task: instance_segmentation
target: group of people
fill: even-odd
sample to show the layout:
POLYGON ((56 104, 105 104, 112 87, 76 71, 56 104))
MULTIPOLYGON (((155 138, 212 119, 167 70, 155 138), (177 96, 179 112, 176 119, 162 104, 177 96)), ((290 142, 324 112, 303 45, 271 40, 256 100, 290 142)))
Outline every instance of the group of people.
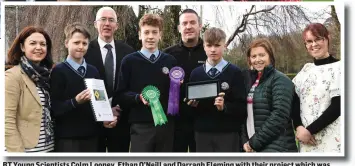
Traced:
POLYGON ((340 62, 329 54, 330 35, 325 26, 319 23, 313 23, 307 26, 302 34, 306 50, 313 58, 315 62, 306 64, 292 81, 275 68, 276 56, 269 40, 265 38, 254 39, 250 44, 246 55, 250 69, 242 69, 224 59, 226 36, 225 32, 218 28, 208 28, 201 39, 200 34, 202 28, 201 19, 193 9, 185 9, 180 13, 178 30, 182 37, 179 43, 163 50, 157 48, 162 35, 163 20, 159 15, 145 14, 139 21, 139 37, 143 47, 137 51, 123 42, 114 39, 114 32, 118 29, 116 12, 111 7, 103 7, 98 10, 94 24, 99 36, 92 40, 90 34, 84 25, 76 22, 65 27, 65 46, 68 50, 68 55, 64 62, 54 65, 51 56, 52 43, 48 34, 41 28, 29 26, 23 29, 15 39, 8 53, 8 64, 16 65, 5 72, 5 144, 7 152, 299 152, 340 152, 340 83, 341 73, 340 62), (84 78, 103 79, 115 119, 109 122, 97 122, 90 106, 90 90, 85 88, 84 78), (187 82, 218 81, 222 93, 214 98, 185 100, 187 82), (186 75, 180 83, 179 115, 167 115, 170 84, 169 70, 177 66, 181 67, 186 75), (141 92, 148 84, 158 88, 160 95, 159 100, 167 117, 167 123, 155 126, 149 101, 141 92), (296 140, 300 141, 300 147, 296 146, 296 140))

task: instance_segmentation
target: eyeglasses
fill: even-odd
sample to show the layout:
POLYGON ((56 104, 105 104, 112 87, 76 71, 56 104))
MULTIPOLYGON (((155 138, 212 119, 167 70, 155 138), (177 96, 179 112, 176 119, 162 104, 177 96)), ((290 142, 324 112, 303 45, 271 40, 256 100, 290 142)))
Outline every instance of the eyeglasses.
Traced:
POLYGON ((116 23, 116 20, 113 18, 109 18, 103 17, 98 20, 96 21, 102 21, 100 22, 106 23, 108 21, 110 23, 116 23))
POLYGON ((306 39, 305 44, 308 48, 310 46, 315 42, 317 44, 319 44, 323 42, 324 41, 324 37, 318 37, 314 40, 307 40, 306 39))

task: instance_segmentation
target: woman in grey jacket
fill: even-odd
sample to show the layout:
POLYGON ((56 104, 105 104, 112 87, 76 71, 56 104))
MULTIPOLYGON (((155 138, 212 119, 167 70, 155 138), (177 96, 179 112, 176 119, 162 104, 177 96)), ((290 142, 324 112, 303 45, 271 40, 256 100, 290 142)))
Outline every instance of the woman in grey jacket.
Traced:
POLYGON ((293 95, 293 83, 287 76, 274 68, 275 62, 274 53, 270 42, 265 38, 255 40, 251 43, 247 52, 248 62, 253 69, 249 71, 250 77, 247 89, 249 90, 247 99, 248 115, 245 125, 242 129, 242 141, 243 149, 247 152, 297 152, 294 133, 291 121, 291 111, 293 95))

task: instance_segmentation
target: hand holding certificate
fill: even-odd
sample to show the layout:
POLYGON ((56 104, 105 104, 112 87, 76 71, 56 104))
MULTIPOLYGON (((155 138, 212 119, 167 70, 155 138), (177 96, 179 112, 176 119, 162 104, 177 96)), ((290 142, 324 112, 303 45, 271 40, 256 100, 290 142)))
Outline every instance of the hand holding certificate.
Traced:
POLYGON ((78 104, 82 104, 86 102, 86 101, 90 101, 91 97, 91 93, 90 93, 89 89, 86 89, 84 90, 78 94, 75 98, 75 100, 76 100, 78 104))
POLYGON ((224 107, 224 99, 225 93, 223 92, 220 93, 219 82, 218 80, 210 80, 212 81, 192 82, 188 83, 187 86, 186 90, 187 98, 184 99, 184 102, 187 102, 187 105, 189 105, 193 107, 197 107, 199 102, 198 100, 208 99, 211 98, 215 98, 214 104, 216 107, 218 111, 223 111, 224 107))
MULTIPOLYGON (((91 100, 90 100, 94 115, 95 115, 96 121, 111 121, 109 122, 115 121, 110 103, 109 102, 105 87, 103 80, 93 79, 84 79, 86 86, 89 90, 92 95, 91 96, 91 100)), ((116 121, 117 123, 117 118, 116 121)), ((111 126, 113 125, 112 123, 111 126)))
POLYGON ((217 97, 219 92, 220 92, 219 83, 219 81, 217 80, 211 80, 211 81, 193 82, 187 83, 186 91, 187 97, 188 100, 195 99, 195 100, 200 99, 200 100, 209 98, 213 98, 217 97))

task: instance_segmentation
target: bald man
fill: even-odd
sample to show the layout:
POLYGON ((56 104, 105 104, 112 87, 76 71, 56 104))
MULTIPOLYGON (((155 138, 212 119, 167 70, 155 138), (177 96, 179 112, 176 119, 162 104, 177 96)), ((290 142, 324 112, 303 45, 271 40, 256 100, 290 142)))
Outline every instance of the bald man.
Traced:
MULTIPOLYGON (((122 58, 126 55, 134 52, 134 49, 123 42, 118 40, 114 40, 114 32, 118 29, 117 16, 116 12, 112 8, 108 7, 102 7, 97 11, 95 22, 94 20, 94 25, 98 33, 98 38, 90 42, 88 50, 85 56, 86 62, 90 64, 95 66, 99 71, 101 79, 103 79, 105 83, 106 89, 111 103, 113 94, 118 85, 118 75, 122 58)), ((100 152, 129 152, 130 136, 130 127, 128 123, 128 112, 125 112, 124 106, 120 106, 122 107, 112 105, 112 107, 116 107, 116 109, 120 115, 120 118, 116 126, 116 127, 110 129, 106 128, 102 128, 102 137, 100 143, 100 152)))

